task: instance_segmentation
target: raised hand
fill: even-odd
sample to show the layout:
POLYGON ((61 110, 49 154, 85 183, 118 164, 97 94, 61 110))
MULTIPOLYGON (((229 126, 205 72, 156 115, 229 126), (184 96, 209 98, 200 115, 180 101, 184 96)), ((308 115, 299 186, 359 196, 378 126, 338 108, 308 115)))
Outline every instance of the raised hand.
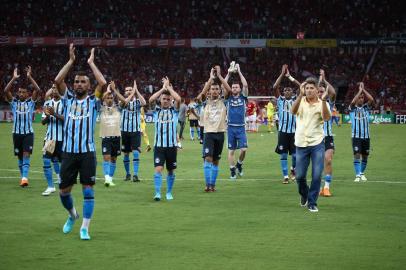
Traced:
POLYGON ((215 68, 216 73, 218 77, 221 76, 221 72, 220 67, 219 65, 216 65, 215 68))
POLYGON ((70 61, 74 62, 75 60, 75 48, 72 42, 69 47, 69 53, 70 61))
POLYGON ((90 55, 87 62, 89 63, 87 64, 91 64, 94 63, 94 53, 95 49, 93 48, 92 47, 90 54, 90 55))
POLYGON ((287 77, 291 76, 287 66, 286 64, 285 76, 287 77))
POLYGON ((167 89, 169 85, 169 81, 168 77, 164 77, 163 79, 162 77, 163 88, 167 89))
POLYGON ((215 73, 215 69, 213 67, 210 72, 210 79, 215 79, 216 77, 215 73))
MULTIPOLYGON (((300 88, 300 95, 304 96, 305 94, 305 88, 306 82, 302 82, 304 83, 301 83, 300 88)), ((327 92, 326 90, 325 92, 327 92)))
POLYGON ((328 92, 329 91, 325 90, 322 96, 322 100, 327 100, 328 96, 328 92))
POLYGON ((238 73, 241 73, 240 66, 241 65, 237 64, 235 66, 238 73))
POLYGON ((32 78, 32 70, 31 66, 29 66, 25 68, 25 70, 27 74, 27 78, 32 78))
POLYGON ((134 89, 138 90, 136 80, 134 80, 133 86, 133 90, 134 89))
POLYGON ((289 65, 285 64, 282 66, 282 69, 281 74, 285 74, 288 68, 288 66, 289 65))
POLYGON ((364 84, 365 83, 361 82, 359 84, 359 91, 363 91, 364 89, 364 84))
POLYGON ((13 78, 14 80, 19 78, 21 76, 18 74, 18 70, 16 67, 13 72, 13 78))

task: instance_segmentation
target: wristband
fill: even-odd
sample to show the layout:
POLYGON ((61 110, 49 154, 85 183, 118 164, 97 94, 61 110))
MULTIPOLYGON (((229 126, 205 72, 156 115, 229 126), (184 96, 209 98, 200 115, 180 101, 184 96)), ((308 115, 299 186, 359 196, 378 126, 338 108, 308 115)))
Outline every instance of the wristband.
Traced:
POLYGON ((292 82, 294 82, 296 80, 290 75, 289 74, 288 79, 292 82))

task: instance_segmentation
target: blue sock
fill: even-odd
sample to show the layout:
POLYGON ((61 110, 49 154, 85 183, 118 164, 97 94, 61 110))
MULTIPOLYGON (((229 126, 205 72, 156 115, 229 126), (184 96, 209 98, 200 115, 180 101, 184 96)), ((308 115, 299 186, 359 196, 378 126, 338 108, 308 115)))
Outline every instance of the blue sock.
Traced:
POLYGON ((197 132, 198 138, 199 140, 201 135, 200 132, 200 128, 197 128, 197 132))
POLYGON ((214 186, 216 185, 217 175, 218 177, 219 168, 218 166, 213 164, 211 170, 211 185, 214 186))
POLYGON ((204 162, 204 174, 206 186, 209 186, 211 183, 211 176, 213 163, 205 161, 204 162))
POLYGON ((163 174, 155 172, 157 173, 154 173, 154 179, 155 193, 160 193, 161 189, 162 181, 162 175, 163 174))
POLYGON ((190 135, 193 140, 194 137, 194 128, 192 127, 190 127, 190 135))
POLYGON ((139 167, 139 152, 137 151, 133 151, 133 167, 134 175, 138 175, 139 167))
POLYGON ((330 183, 331 183, 332 179, 332 176, 328 174, 326 175, 325 176, 325 182, 330 183))
POLYGON ((113 177, 116 169, 116 162, 111 162, 110 165, 109 176, 112 177, 113 177))
POLYGON ((171 193, 172 191, 173 186, 175 179, 175 174, 168 174, 167 177, 167 193, 171 193))
POLYGON ((365 158, 367 159, 363 158, 361 164, 361 174, 364 174, 365 170, 367 166, 368 160, 369 159, 365 158))
POLYGON ((60 195, 60 199, 62 204, 66 210, 71 211, 73 208, 73 200, 70 192, 66 193, 62 193, 61 191, 60 195))
POLYGON ((51 159, 47 158, 43 158, 43 169, 45 178, 47 182, 48 187, 52 187, 54 186, 53 183, 52 174, 51 159))
POLYGON ((22 173, 23 160, 22 159, 18 159, 18 165, 20 173, 20 177, 22 177, 23 171, 22 173))
POLYGON ((296 166, 296 155, 294 152, 292 155, 292 166, 295 170, 296 166))
POLYGON ((53 161, 54 172, 58 175, 60 174, 60 165, 59 160, 55 159, 53 161))
POLYGON ((29 171, 30 167, 30 157, 23 157, 22 173, 22 177, 28 178, 29 171))
POLYGON ((356 176, 360 176, 361 170, 361 168, 360 159, 358 159, 354 158, 354 163, 353 161, 354 167, 354 168, 356 176))
POLYGON ((287 153, 284 153, 280 155, 280 160, 282 171, 283 177, 289 176, 288 175, 288 163, 287 159, 288 155, 287 153))
POLYGON ((129 159, 129 155, 124 155, 123 162, 124 162, 124 166, 126 173, 126 175, 130 175, 130 171, 129 164, 130 163, 129 159))
POLYGON ((87 186, 82 190, 84 198, 83 205, 83 218, 90 219, 91 219, 93 213, 94 207, 94 191, 92 187, 87 186))
POLYGON ((104 176, 107 175, 109 175, 110 171, 110 162, 108 161, 103 161, 103 170, 104 176))

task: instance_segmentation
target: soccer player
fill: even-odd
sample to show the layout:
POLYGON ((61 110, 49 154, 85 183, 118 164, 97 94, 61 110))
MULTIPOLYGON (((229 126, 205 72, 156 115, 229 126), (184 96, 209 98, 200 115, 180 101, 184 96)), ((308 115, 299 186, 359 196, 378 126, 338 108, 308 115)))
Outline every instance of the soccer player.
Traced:
POLYGON ((272 129, 274 125, 274 116, 275 108, 273 103, 270 99, 266 106, 267 123, 268 127, 268 131, 269 133, 273 133, 272 129))
POLYGON ((204 174, 206 186, 205 189, 206 192, 212 192, 216 191, 215 187, 219 169, 218 165, 220 160, 224 142, 224 134, 226 130, 226 117, 227 109, 224 103, 224 99, 221 96, 221 92, 220 83, 223 87, 225 97, 232 90, 221 74, 220 67, 217 65, 211 69, 210 76, 202 91, 196 99, 201 100, 203 96, 208 96, 202 114, 202 119, 204 127, 203 149, 204 163, 204 174))
POLYGON ((296 99, 296 95, 294 95, 293 89, 289 87, 285 87, 283 91, 283 97, 280 93, 280 84, 283 78, 286 77, 292 82, 299 86, 301 84, 290 75, 287 65, 283 65, 282 70, 273 87, 275 91, 275 96, 277 97, 278 117, 279 122, 278 129, 278 143, 275 152, 279 154, 283 178, 283 184, 289 184, 288 165, 288 154, 292 156, 291 179, 295 180, 296 155, 295 151, 296 151, 294 142, 295 138, 296 123, 296 119, 295 115, 291 113, 291 109, 292 105, 296 99))
POLYGON ((247 125, 248 123, 247 131, 250 132, 254 132, 256 131, 256 127, 257 115, 256 116, 257 107, 255 102, 251 101, 252 102, 248 102, 247 107, 247 125))
MULTIPOLYGON (((135 95, 133 99, 126 104, 121 102, 120 104, 122 108, 121 123, 122 151, 124 155, 123 161, 126 174, 125 182, 131 180, 130 167, 130 160, 129 155, 132 151, 133 155, 133 182, 141 182, 138 176, 139 168, 139 156, 141 152, 141 107, 146 105, 146 102, 144 98, 140 93, 136 87, 135 90, 135 95)), ((125 87, 124 95, 126 98, 130 96, 133 90, 134 89, 131 86, 125 87)))
POLYGON ((146 152, 148 152, 152 150, 150 143, 149 137, 147 133, 146 125, 145 112, 144 107, 141 107, 141 131, 144 143, 146 144, 146 152))
MULTIPOLYGON (((236 66, 238 74, 242 84, 242 90, 238 81, 233 81, 231 87, 231 94, 226 96, 227 111, 228 125, 227 129, 228 139, 228 158, 230 169, 230 179, 236 179, 237 175, 242 176, 243 174, 243 164, 248 146, 245 128, 245 120, 246 108, 248 100, 248 84, 240 69, 239 63, 236 66), (236 164, 234 154, 237 149, 240 149, 240 155, 236 164)), ((225 79, 226 83, 231 75, 230 70, 225 79)))
POLYGON ((352 143, 354 158, 354 168, 356 176, 354 182, 367 181, 365 174, 366 169, 370 150, 370 135, 369 124, 370 106, 374 104, 374 99, 371 95, 365 88, 363 82, 359 82, 359 90, 353 99, 350 106, 350 117, 352 129, 352 143))
POLYGON ((198 124, 199 115, 196 111, 196 107, 197 103, 193 101, 188 104, 188 115, 190 127, 190 137, 193 142, 194 138, 194 134, 195 128, 197 133, 199 140, 201 136, 200 131, 198 124))
POLYGON ((163 87, 157 92, 152 95, 149 100, 150 104, 154 102, 159 98, 159 105, 156 106, 154 113, 155 138, 154 143, 154 168, 155 166, 154 179, 155 192, 154 199, 156 201, 161 201, 162 172, 166 162, 167 174, 167 185, 166 200, 173 200, 172 190, 175 179, 175 170, 177 166, 177 128, 179 111, 179 107, 181 102, 181 98, 174 90, 168 78, 166 77, 162 79, 163 87), (172 97, 175 101, 174 105, 172 102, 172 97))
POLYGON ((133 98, 134 92, 126 99, 122 96, 116 88, 114 81, 113 81, 108 84, 107 90, 103 95, 103 104, 100 110, 100 136, 102 139, 103 168, 103 170, 105 177, 105 181, 104 183, 106 187, 115 186, 113 178, 116 168, 116 164, 117 156, 121 155, 120 140, 121 135, 120 128, 121 114, 119 108, 115 105, 113 91, 121 102, 125 104, 129 102, 133 98))
POLYGON ((28 89, 20 87, 18 88, 17 97, 13 97, 12 90, 14 82, 21 77, 17 68, 14 69, 12 78, 5 88, 5 95, 6 101, 10 103, 13 116, 13 132, 14 155, 18 157, 18 165, 21 177, 20 184, 21 187, 25 187, 29 185, 28 174, 29 176, 30 162, 30 156, 33 150, 34 136, 34 132, 32 123, 35 105, 40 88, 32 76, 32 70, 30 66, 25 69, 28 80, 32 84, 34 89, 30 98, 28 89))
POLYGON ((60 95, 54 83, 51 88, 50 99, 45 101, 43 108, 42 121, 41 121, 43 125, 47 124, 47 131, 44 139, 43 158, 43 165, 44 175, 47 182, 47 189, 42 194, 43 196, 47 196, 56 191, 54 186, 51 163, 53 163, 53 166, 58 179, 57 183, 60 183, 60 163, 62 158, 63 132, 64 113, 60 95))
POLYGON ((302 207, 307 206, 310 212, 318 212, 317 204, 324 164, 324 138, 323 123, 331 118, 331 113, 327 103, 328 92, 324 91, 322 98, 318 98, 318 89, 316 79, 312 78, 308 78, 300 87, 300 93, 296 100, 293 104, 291 110, 296 116, 297 123, 296 124, 295 140, 297 160, 296 175, 296 179, 300 196, 300 203, 302 207), (312 179, 310 187, 307 184, 306 177, 310 159, 312 163, 312 179))
POLYGON ((180 127, 179 134, 179 139, 182 140, 184 139, 183 135, 184 127, 185 127, 186 115, 188 108, 188 107, 185 103, 185 102, 184 98, 180 99, 182 100, 179 109, 179 123, 180 127))
MULTIPOLYGON (((329 120, 324 122, 324 140, 325 146, 324 169, 324 179, 325 181, 324 188, 322 188, 319 195, 326 197, 331 197, 330 186, 332 179, 332 162, 335 149, 333 133, 332 132, 332 116, 329 120)), ((325 72, 321 68, 320 73, 318 91, 318 95, 321 100, 326 91, 327 93, 327 102, 329 106, 330 111, 332 111, 335 103, 336 93, 334 87, 327 81, 325 77, 325 72)))
MULTIPOLYGON (((66 234, 72 231, 74 223, 79 217, 73 202, 71 191, 79 173, 81 182, 84 200, 83 201, 83 219, 79 237, 83 240, 90 240, 89 231, 89 226, 93 212, 94 206, 94 191, 93 187, 96 179, 96 163, 94 135, 97 112, 100 106, 100 100, 94 95, 89 95, 90 85, 89 77, 81 73, 77 74, 74 79, 73 90, 68 89, 64 81, 75 60, 75 47, 70 43, 69 52, 69 60, 59 72, 55 79, 55 83, 62 97, 62 102, 64 110, 64 132, 63 155, 61 166, 60 198, 63 206, 69 212, 69 216, 63 227, 63 232, 66 234)), ((98 69, 94 62, 94 48, 91 52, 88 63, 93 72, 98 83, 97 91, 106 84, 104 77, 98 69)))

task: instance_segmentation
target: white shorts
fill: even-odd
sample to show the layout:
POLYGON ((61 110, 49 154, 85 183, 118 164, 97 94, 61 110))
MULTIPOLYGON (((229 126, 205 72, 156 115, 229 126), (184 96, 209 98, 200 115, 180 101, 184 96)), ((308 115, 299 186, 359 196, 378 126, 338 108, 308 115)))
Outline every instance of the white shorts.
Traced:
POLYGON ((256 122, 257 117, 255 116, 257 115, 250 115, 246 118, 248 118, 248 122, 256 122))

